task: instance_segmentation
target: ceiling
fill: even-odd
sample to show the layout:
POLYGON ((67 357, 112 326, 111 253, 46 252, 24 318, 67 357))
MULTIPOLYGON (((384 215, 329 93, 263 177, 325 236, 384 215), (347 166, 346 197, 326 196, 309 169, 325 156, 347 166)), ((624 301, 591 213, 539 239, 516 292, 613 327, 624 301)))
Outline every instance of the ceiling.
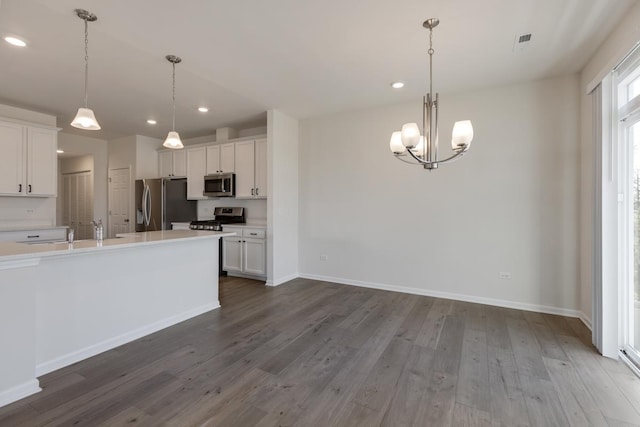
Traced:
POLYGON ((28 48, 18 48, 0 41, 0 102, 58 116, 58 124, 67 132, 105 139, 136 134, 164 138, 171 125, 171 64, 163 58, 168 54, 180 55, 184 61, 176 67, 176 127, 183 139, 210 134, 217 128, 227 126, 241 128, 266 125, 266 110, 274 108, 299 118, 420 99, 426 88, 428 31, 421 27, 425 18, 438 17, 442 23, 434 31, 434 87, 440 92, 464 91, 578 72, 635 0, 404 0, 400 2, 385 0, 334 0, 312 1, 288 0, 186 0, 0 0, 0 36, 17 35, 27 40, 28 48), (89 102, 103 129, 99 131, 81 131, 67 125, 83 102, 84 80, 84 24, 72 11, 81 7, 98 15, 98 21, 89 24, 89 53, 90 57, 89 102), (532 38, 526 49, 513 51, 515 37, 531 32, 532 38), (405 88, 393 91, 390 82, 404 80, 405 88), (198 113, 197 106, 209 106, 210 113, 198 113), (157 126, 146 125, 148 118, 157 119, 157 126))

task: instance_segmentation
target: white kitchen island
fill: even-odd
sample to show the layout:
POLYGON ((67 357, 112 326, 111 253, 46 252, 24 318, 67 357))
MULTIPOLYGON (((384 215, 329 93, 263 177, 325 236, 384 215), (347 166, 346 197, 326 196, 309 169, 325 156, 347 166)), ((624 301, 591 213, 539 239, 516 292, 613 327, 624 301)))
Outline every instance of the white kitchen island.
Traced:
POLYGON ((116 239, 78 241, 73 244, 57 243, 31 245, 20 243, 0 243, 0 403, 0 407, 40 390, 37 377, 219 307, 218 292, 218 239, 234 233, 182 230, 126 234, 116 239))

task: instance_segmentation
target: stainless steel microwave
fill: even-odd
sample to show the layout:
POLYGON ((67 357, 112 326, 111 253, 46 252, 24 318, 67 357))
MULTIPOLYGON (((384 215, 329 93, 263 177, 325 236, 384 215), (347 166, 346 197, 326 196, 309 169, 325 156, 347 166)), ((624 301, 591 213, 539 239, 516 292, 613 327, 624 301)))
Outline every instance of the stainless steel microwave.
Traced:
POLYGON ((219 174, 212 174, 204 176, 204 188, 203 195, 211 197, 231 197, 235 196, 235 173, 221 173, 219 174))

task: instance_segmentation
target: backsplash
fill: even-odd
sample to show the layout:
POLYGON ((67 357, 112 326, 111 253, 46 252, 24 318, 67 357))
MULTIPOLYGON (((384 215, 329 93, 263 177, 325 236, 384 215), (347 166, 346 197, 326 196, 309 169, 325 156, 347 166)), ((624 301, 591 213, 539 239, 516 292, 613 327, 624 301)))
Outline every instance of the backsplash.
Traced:
POLYGON ((198 200, 197 205, 197 210, 198 220, 207 220, 213 218, 213 211, 215 207, 244 207, 246 220, 248 222, 262 222, 266 223, 267 217, 267 199, 246 199, 224 198, 218 198, 220 199, 198 200))

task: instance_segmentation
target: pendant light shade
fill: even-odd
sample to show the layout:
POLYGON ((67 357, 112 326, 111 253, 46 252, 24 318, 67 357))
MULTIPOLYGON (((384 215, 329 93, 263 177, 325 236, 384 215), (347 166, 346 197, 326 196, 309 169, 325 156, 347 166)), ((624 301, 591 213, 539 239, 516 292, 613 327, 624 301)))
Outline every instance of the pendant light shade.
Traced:
POLYGON ((184 147, 181 141, 178 133, 174 131, 169 131, 168 135, 163 144, 164 147, 169 148, 177 149, 184 148, 184 147))
POLYGON ((97 16, 83 9, 75 9, 75 12, 78 17, 84 21, 85 27, 85 39, 84 37, 85 45, 85 86, 84 107, 80 107, 74 119, 71 123, 71 126, 81 129, 88 130, 100 130, 101 128, 95 117, 94 113, 88 106, 88 22, 93 22, 97 20, 97 16))
POLYGON ((184 148, 184 147, 180 139, 179 134, 175 130, 175 65, 181 62, 181 58, 177 56, 173 55, 167 55, 166 58, 168 61, 172 63, 173 72, 172 75, 172 89, 173 111, 172 131, 169 132, 163 144, 164 147, 174 149, 180 149, 184 148))
POLYGON ((100 130, 101 128, 96 119, 93 110, 86 108, 80 107, 74 119, 71 123, 71 126, 82 129, 91 130, 100 130))

